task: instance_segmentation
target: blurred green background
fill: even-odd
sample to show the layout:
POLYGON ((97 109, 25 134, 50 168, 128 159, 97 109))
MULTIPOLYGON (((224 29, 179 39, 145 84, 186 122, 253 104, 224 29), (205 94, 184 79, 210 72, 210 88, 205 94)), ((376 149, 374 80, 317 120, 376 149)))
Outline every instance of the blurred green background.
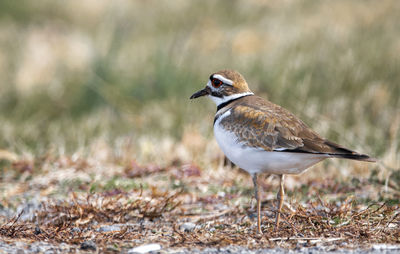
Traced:
POLYGON ((380 158, 393 167, 399 164, 400 126, 400 2, 396 1, 217 1, 102 1, 98 0, 80 1, 0 1, 0 148, 19 154, 40 155, 52 149, 60 152, 71 153, 88 148, 94 140, 103 139, 111 145, 120 137, 130 138, 135 143, 143 136, 150 136, 156 139, 167 136, 176 142, 181 142, 183 133, 197 130, 203 136, 212 139, 212 120, 216 105, 207 100, 189 101, 190 94, 205 86, 210 73, 227 68, 236 69, 244 75, 254 92, 289 109, 324 136, 342 144, 380 158))

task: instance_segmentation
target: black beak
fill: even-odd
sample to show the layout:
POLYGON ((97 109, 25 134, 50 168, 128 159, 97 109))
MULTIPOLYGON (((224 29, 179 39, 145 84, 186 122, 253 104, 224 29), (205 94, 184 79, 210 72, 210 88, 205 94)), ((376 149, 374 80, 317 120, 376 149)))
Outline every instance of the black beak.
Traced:
POLYGON ((190 98, 190 99, 194 99, 202 96, 209 95, 210 93, 208 87, 205 88, 193 94, 190 98))

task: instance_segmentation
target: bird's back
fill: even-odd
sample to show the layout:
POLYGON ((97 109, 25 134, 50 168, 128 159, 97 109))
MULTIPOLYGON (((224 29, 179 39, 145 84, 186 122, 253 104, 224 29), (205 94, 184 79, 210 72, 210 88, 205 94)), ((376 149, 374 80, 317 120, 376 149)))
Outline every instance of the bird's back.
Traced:
POLYGON ((260 148, 266 151, 301 153, 324 154, 334 157, 367 161, 376 161, 367 155, 360 154, 323 138, 310 128, 301 120, 289 111, 282 107, 260 97, 254 96, 246 96, 235 101, 223 108, 217 112, 216 119, 229 111, 229 115, 219 121, 219 125, 224 129, 235 134, 237 141, 249 147, 260 148))

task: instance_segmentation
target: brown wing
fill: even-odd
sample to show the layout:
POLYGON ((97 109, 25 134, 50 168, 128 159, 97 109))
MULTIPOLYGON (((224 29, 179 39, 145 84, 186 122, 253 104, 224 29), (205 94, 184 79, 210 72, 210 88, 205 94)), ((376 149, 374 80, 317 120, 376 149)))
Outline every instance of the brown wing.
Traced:
POLYGON ((253 147, 261 147, 268 151, 290 149, 304 148, 304 139, 308 139, 312 140, 319 139, 319 136, 311 130, 300 120, 288 111, 281 107, 256 96, 248 96, 232 103, 231 114, 223 119, 220 123, 227 130, 237 133, 238 141, 253 147), (251 104, 249 99, 252 99, 251 104))
POLYGON ((238 141, 252 147, 260 147, 267 151, 283 151, 313 153, 322 153, 344 158, 364 160, 367 159, 365 156, 340 146, 321 137, 293 114, 287 110, 277 105, 256 96, 247 96, 236 101, 231 104, 231 114, 220 121, 220 123, 227 130, 237 133, 238 141))

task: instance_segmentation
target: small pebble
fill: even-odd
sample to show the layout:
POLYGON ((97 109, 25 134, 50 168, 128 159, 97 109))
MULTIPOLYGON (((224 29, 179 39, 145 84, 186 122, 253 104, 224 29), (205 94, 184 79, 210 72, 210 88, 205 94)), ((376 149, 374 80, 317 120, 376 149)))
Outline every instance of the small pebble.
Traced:
POLYGON ((161 250, 161 245, 157 244, 146 244, 148 245, 144 245, 133 248, 129 250, 128 251, 129 254, 138 253, 147 253, 153 251, 157 251, 161 250))
POLYGON ((35 235, 39 235, 41 232, 41 230, 39 226, 37 224, 35 227, 34 233, 35 235))
POLYGON ((102 226, 97 229, 98 232, 104 232, 119 231, 121 230, 121 227, 117 225, 104 225, 106 226, 102 226))
POLYGON ((386 244, 382 243, 384 244, 374 244, 372 247, 373 250, 399 250, 400 248, 400 246, 398 245, 386 244))
POLYGON ((196 226, 196 224, 189 222, 187 222, 183 224, 180 227, 180 229, 186 232, 190 232, 193 231, 196 226))
POLYGON ((77 227, 75 227, 71 229, 72 234, 73 233, 77 233, 81 232, 81 229, 77 227))
POLYGON ((83 250, 93 250, 95 251, 97 247, 96 248, 96 244, 93 241, 89 240, 90 241, 86 241, 81 244, 80 249, 83 250))

